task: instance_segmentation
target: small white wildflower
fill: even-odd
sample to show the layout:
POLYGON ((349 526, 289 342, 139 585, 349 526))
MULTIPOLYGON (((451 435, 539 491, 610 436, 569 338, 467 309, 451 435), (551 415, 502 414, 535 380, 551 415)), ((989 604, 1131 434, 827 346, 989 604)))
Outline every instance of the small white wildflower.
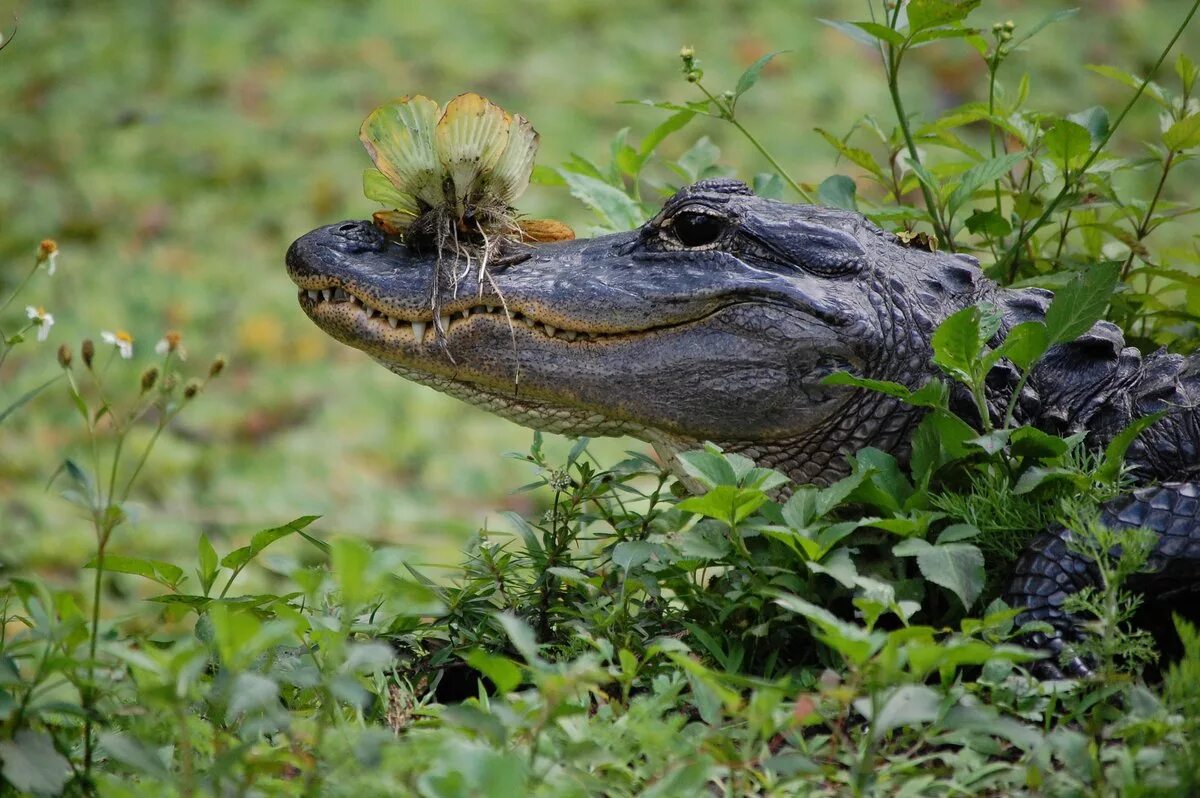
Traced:
POLYGON ((56 263, 59 252, 56 242, 51 239, 45 239, 40 243, 37 254, 37 262, 46 266, 47 274, 51 276, 56 272, 56 263))
POLYGON ((51 328, 55 322, 53 315, 47 312, 41 307, 27 306, 26 311, 27 316, 34 325, 38 328, 37 333, 37 340, 41 342, 47 339, 51 328))
POLYGON ((175 331, 170 331, 165 333, 163 338, 159 340, 155 347, 155 352, 159 355, 166 355, 173 352, 180 361, 186 360, 187 355, 187 351, 181 344, 181 334, 175 331))
POLYGON ((133 352, 133 339, 130 334, 122 330, 114 332, 102 331, 101 336, 103 341, 116 347, 120 355, 124 359, 131 359, 133 352))

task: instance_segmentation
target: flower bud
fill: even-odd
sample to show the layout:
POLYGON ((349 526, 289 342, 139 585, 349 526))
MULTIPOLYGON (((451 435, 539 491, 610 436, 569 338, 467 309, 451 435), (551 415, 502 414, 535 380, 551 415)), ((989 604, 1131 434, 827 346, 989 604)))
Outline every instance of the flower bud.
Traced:
POLYGON ((61 344, 57 353, 58 364, 64 369, 70 368, 72 360, 72 353, 70 348, 65 344, 61 344))
POLYGON ((1005 30, 1011 33, 1015 30, 1015 25, 1014 21, 1010 19, 1005 21, 1003 26, 1005 30))
POLYGON ((94 342, 90 339, 86 339, 82 342, 81 349, 81 353, 84 364, 88 369, 92 368, 95 351, 94 342))
POLYGON ((687 62, 693 60, 695 56, 695 49, 691 46, 685 46, 681 48, 679 55, 681 59, 687 62))
POLYGON ((686 75, 687 81, 691 83, 698 83, 702 79, 703 75, 702 71, 698 69, 691 69, 686 75))
POLYGON ((190 380, 184 387, 183 396, 185 400, 191 400, 197 395, 200 389, 200 385, 198 381, 194 380, 190 380))
POLYGON ((143 371, 141 376, 140 383, 142 393, 145 393, 152 389, 156 383, 159 375, 158 367, 152 366, 143 371))
POLYGON ((169 394, 173 392, 178 385, 178 378, 174 373, 168 372, 162 381, 161 390, 164 394, 169 394))
POLYGON ((209 378, 215 378, 223 371, 226 365, 226 359, 222 356, 218 356, 211 363, 209 371, 209 378))

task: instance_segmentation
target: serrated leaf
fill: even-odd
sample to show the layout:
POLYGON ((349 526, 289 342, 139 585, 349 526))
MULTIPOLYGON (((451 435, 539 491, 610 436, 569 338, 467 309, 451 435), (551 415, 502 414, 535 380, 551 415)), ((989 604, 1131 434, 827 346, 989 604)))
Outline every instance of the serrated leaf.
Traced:
POLYGON ((949 590, 957 596, 968 611, 981 594, 986 582, 983 554, 976 546, 964 543, 948 543, 933 545, 918 537, 903 541, 892 548, 895 556, 915 556, 920 572, 925 579, 949 590))
POLYGON ((904 685, 894 689, 882 699, 877 714, 871 717, 871 701, 867 699, 857 699, 854 706, 869 719, 871 736, 877 739, 897 728, 921 725, 936 720, 939 714, 942 703, 942 696, 932 689, 923 685, 904 685))
POLYGON ((1055 166, 1064 171, 1070 171, 1080 168, 1090 155, 1092 143, 1091 135, 1086 128, 1067 119, 1058 119, 1042 137, 1042 144, 1055 166))
POLYGON ((1099 479, 1109 482, 1114 482, 1119 477, 1121 468, 1128 448, 1143 431, 1159 421, 1166 415, 1166 411, 1160 411, 1134 420, 1112 439, 1106 447, 1103 462, 1095 474, 1099 479))
POLYGON ((690 110, 682 110, 673 114, 657 126, 643 138, 638 148, 638 153, 644 161, 669 135, 681 129, 695 117, 696 113, 690 110))
POLYGON ((570 193, 594 211, 601 219, 607 228, 613 231, 631 230, 641 225, 644 220, 643 211, 635 201, 621 190, 595 177, 560 168, 559 173, 567 183, 570 193))
POLYGON ((889 42, 895 45, 902 45, 905 39, 903 35, 877 23, 865 22, 851 22, 819 18, 820 22, 841 32, 854 40, 871 47, 876 47, 879 41, 889 42))
POLYGON ((1067 119, 1078 124, 1087 130, 1091 138, 1091 146, 1097 146, 1108 135, 1110 122, 1107 111, 1102 106, 1094 106, 1081 112, 1068 115, 1067 119))
POLYGON ((1022 151, 992 158, 975 165, 962 174, 957 185, 947 201, 947 213, 949 218, 953 218, 959 208, 973 197, 974 193, 983 187, 992 183, 1011 171, 1014 167, 1025 159, 1026 153, 1022 151))
POLYGON ((915 33, 930 28, 962 22, 983 0, 911 0, 907 7, 907 12, 910 32, 915 33))
POLYGON ((740 96, 753 87, 760 77, 763 70, 769 62, 784 51, 775 51, 764 55, 758 59, 742 73, 737 82, 734 91, 735 102, 740 96))
POLYGON ((730 526, 735 526, 748 517, 766 502, 767 497, 761 490, 741 488, 728 485, 718 485, 702 495, 689 497, 677 505, 678 510, 699 514, 722 521, 730 526))
POLYGON ((1083 334, 1102 318, 1119 279, 1120 264, 1110 261, 1103 261, 1093 265, 1057 292, 1046 313, 1045 323, 1048 346, 1072 340, 1083 334))
POLYGON ((464 659, 469 665, 479 671, 486 677, 493 682, 499 695, 504 695, 511 692, 521 683, 522 671, 520 666, 509 658, 489 653, 481 649, 475 649, 467 654, 464 659))
POLYGON ((1050 343, 1045 323, 1035 321, 1020 323, 1010 330, 998 351, 1002 356, 1007 358, 1020 369, 1027 370, 1044 354, 1050 343))

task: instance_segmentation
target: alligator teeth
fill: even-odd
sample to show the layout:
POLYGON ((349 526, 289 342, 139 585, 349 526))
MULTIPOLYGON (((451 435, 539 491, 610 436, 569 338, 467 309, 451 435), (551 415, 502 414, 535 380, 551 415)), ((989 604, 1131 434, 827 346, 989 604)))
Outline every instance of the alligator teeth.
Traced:
POLYGON ((323 299, 327 301, 331 299, 333 293, 331 289, 321 289, 320 293, 323 299))
POLYGON ((343 289, 339 287, 334 289, 332 299, 339 301, 349 301, 350 295, 343 289))
POLYGON ((465 308, 461 313, 462 318, 465 319, 469 317, 470 313, 470 308, 465 308))
POLYGON ((373 318, 377 315, 379 315, 379 312, 373 308, 364 306, 365 311, 366 315, 369 319, 373 318))
POLYGON ((490 313, 496 312, 497 308, 493 305, 486 305, 486 310, 489 314, 490 313))
POLYGON ((393 328, 398 328, 399 321, 397 318, 388 316, 387 319, 388 324, 393 328))
POLYGON ((554 337, 557 331, 557 328, 547 323, 544 326, 546 334, 550 337, 554 337))
POLYGON ((315 290, 308 290, 307 295, 310 300, 315 301, 320 297, 320 293, 315 290))
POLYGON ((448 315, 444 315, 439 318, 440 327, 443 332, 447 331, 450 325, 451 318, 448 315))
POLYGON ((356 305, 360 304, 360 300, 354 295, 349 295, 349 301, 352 305, 356 305))
POLYGON ((573 330, 563 330, 563 336, 566 340, 571 341, 575 340, 577 336, 577 332, 573 330))
POLYGON ((412 322, 411 327, 414 338, 417 343, 421 343, 424 337, 426 328, 426 322, 412 322))

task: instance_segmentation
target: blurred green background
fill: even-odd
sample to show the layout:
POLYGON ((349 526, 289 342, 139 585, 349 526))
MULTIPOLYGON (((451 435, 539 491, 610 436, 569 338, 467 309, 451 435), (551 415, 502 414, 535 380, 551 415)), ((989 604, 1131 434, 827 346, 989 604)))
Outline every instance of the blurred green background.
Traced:
MULTIPOLYGON (((0 2, 0 29, 11 34, 10 11, 21 18, 15 38, 0 56, 0 297, 24 274, 41 237, 56 238, 62 250, 57 276, 39 276, 23 299, 57 315, 49 343, 21 346, 0 370, 0 407, 56 372, 53 349, 107 329, 127 329, 136 339, 135 365, 120 372, 131 390, 164 330, 180 329, 195 372, 221 351, 231 367, 161 444, 139 497, 143 512, 112 549, 160 557, 192 551, 200 529, 219 542, 306 513, 325 514, 320 534, 343 532, 415 546, 421 558, 451 563, 469 533, 504 509, 530 509, 528 496, 511 492, 530 478, 529 468, 501 454, 528 448, 531 432, 399 379, 319 332, 299 310, 281 262, 288 243, 312 227, 375 210, 361 195, 361 169, 369 164, 355 134, 371 108, 400 94, 420 92, 441 100, 472 89, 531 119, 543 136, 539 163, 553 167, 574 152, 604 161, 612 135, 625 126, 638 138, 662 119, 661 112, 617 102, 648 97, 681 101, 695 96, 677 69, 679 46, 694 45, 712 89, 730 88, 743 69, 767 51, 786 49, 739 107, 745 122, 801 181, 816 182, 840 168, 813 126, 843 134, 862 114, 890 115, 876 54, 817 21, 866 17, 866 2, 845 0, 782 3, 619 0, 322 3, 149 0, 0 2)), ((1147 69, 1189 5, 1181 0, 1079 0, 1071 2, 986 2, 970 19, 982 28, 1007 18, 1028 26, 1053 10, 1083 4, 1083 13, 1040 34, 1032 50, 1013 59, 1003 78, 1014 87, 1023 69, 1033 74, 1033 106, 1063 113, 1102 103, 1115 113, 1128 91, 1082 68, 1083 63, 1111 63, 1138 74, 1147 69)), ((0 558, 11 567, 31 567, 70 579, 91 542, 89 526, 46 484, 65 456, 80 454, 85 438, 64 390, 53 390, 0 427, 0 558)), ((980 98, 980 56, 961 42, 921 49, 904 90, 911 111, 934 110, 980 98)), ((747 177, 766 168, 759 155, 727 126, 702 121, 667 143, 668 154, 710 135, 731 172, 747 177)), ((534 186, 521 202, 522 210, 588 227, 588 213, 562 189, 534 186)), ((1122 137, 1128 142, 1157 122, 1147 104, 1122 137)), ((595 449, 610 460, 637 441, 607 441, 595 449)), ((1200 43, 1194 25, 1176 49, 1196 56, 1200 43)), ((10 330, 22 315, 14 306, 0 320, 10 330)))

